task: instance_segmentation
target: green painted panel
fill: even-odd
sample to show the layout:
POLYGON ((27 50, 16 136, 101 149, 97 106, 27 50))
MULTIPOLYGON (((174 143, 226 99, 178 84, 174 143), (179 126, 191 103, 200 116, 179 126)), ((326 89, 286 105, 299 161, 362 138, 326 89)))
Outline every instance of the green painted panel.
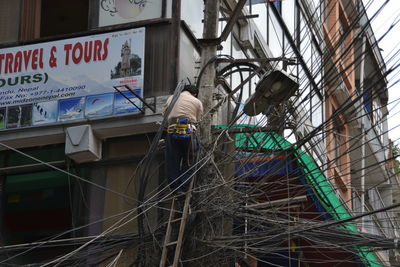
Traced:
MULTIPOLYGON (((13 175, 7 176, 5 184, 5 189, 7 193, 28 191, 32 191, 40 189, 51 188, 68 185, 68 177, 66 174, 56 171, 46 171, 48 172, 28 173, 30 174, 13 175)), ((70 180, 73 181, 73 179, 70 180)))
MULTIPOLYGON (((54 161, 65 160, 65 150, 64 146, 53 146, 49 147, 43 147, 39 148, 22 150, 23 152, 33 157, 46 162, 50 161, 54 161)), ((5 166, 15 166, 29 164, 35 164, 39 162, 26 156, 16 152, 9 151, 5 151, 0 154, 7 153, 6 159, 5 166)))

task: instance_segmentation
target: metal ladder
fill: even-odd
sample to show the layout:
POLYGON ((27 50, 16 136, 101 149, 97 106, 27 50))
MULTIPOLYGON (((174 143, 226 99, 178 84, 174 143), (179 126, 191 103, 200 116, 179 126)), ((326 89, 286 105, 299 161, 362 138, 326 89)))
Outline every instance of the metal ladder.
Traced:
POLYGON ((189 213, 189 206, 192 194, 192 190, 194 181, 194 177, 193 177, 189 187, 189 189, 185 197, 184 207, 182 211, 177 211, 177 203, 178 201, 176 197, 173 198, 166 232, 160 263, 159 267, 165 267, 167 262, 168 251, 168 247, 175 246, 174 259, 172 265, 168 265, 171 267, 177 267, 180 259, 185 227, 186 227, 186 221, 188 217, 189 213), (174 223, 179 223, 179 230, 177 240, 171 240, 171 234, 174 223), (174 218, 177 213, 182 215, 182 217, 174 218))

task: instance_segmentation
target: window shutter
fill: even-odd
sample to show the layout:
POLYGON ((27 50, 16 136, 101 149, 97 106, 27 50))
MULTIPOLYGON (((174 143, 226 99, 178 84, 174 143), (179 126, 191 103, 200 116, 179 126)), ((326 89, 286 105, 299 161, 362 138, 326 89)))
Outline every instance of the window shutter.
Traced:
POLYGON ((21 4, 21 0, 15 0, 11 1, 7 0, 0 0, 0 43, 14 42, 18 40, 19 28, 20 8, 21 4))

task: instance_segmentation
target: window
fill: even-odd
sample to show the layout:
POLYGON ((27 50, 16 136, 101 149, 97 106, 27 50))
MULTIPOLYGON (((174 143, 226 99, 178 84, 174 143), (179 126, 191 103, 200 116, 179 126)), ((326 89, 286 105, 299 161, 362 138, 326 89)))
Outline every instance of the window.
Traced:
POLYGON ((384 135, 382 119, 383 118, 381 109, 380 108, 376 100, 372 101, 372 123, 375 127, 375 128, 376 133, 379 141, 380 139, 382 143, 383 141, 383 133, 384 135))
POLYGON ((19 26, 19 12, 21 4, 21 1, 17 0, 9 1, 11 0, 0 0, 0 43, 12 42, 18 40, 19 26))
POLYGON ((338 40, 339 44, 338 50, 338 54, 341 58, 341 61, 344 60, 345 47, 345 43, 343 39, 344 37, 345 31, 342 23, 340 22, 339 21, 338 32, 338 40))
POLYGON ((89 0, 61 0, 56 1, 52 0, 42 0, 41 11, 40 36, 44 37, 70 33, 84 31, 88 29, 89 0))
POLYGON ((351 42, 350 40, 351 36, 350 27, 342 9, 339 9, 338 31, 337 42, 338 42, 337 47, 338 47, 337 54, 339 56, 340 60, 339 62, 345 67, 349 64, 348 60, 351 55, 349 54, 349 50, 351 46, 350 44, 351 42))
POLYGON ((333 132, 333 152, 334 160, 337 166, 340 167, 341 163, 340 162, 340 158, 341 154, 340 152, 341 140, 340 131, 339 131, 335 129, 333 132))
POLYGON ((11 42, 21 40, 29 40, 38 38, 84 31, 88 29, 89 0, 61 0, 57 1, 51 0, 0 0, 0 43, 11 42))
POLYGON ((250 14, 254 14, 258 15, 258 17, 253 19, 254 22, 257 26, 259 30, 264 41, 267 42, 268 38, 268 30, 267 26, 268 26, 267 20, 268 22, 267 13, 267 7, 264 2, 256 1, 253 0, 249 3, 251 3, 250 10, 250 14))
POLYGON ((281 0, 271 0, 269 1, 273 2, 273 4, 280 14, 282 13, 282 4, 281 0))
POLYGON ((364 106, 366 113, 371 114, 372 110, 372 101, 370 92, 366 91, 363 94, 363 95, 364 106))
POLYGON ((342 118, 334 118, 333 121, 333 127, 332 131, 333 135, 333 140, 332 144, 333 150, 333 160, 338 168, 341 169, 341 163, 342 165, 341 158, 343 153, 342 146, 346 143, 345 134, 344 122, 340 119, 342 118))
MULTIPOLYGON (((283 44, 284 46, 283 35, 283 30, 280 26, 278 19, 272 11, 270 7, 269 9, 268 22, 268 44, 269 48, 273 54, 274 56, 278 57, 283 55, 284 54, 284 50, 283 44)), ((281 65, 281 62, 277 62, 274 64, 278 64, 281 65)))
MULTIPOLYGON (((192 31, 196 38, 202 38, 203 36, 203 24, 202 20, 204 15, 203 12, 204 8, 204 4, 203 1, 181 1, 181 19, 184 20, 189 27, 192 31)), ((221 14, 220 17, 222 17, 221 14)))

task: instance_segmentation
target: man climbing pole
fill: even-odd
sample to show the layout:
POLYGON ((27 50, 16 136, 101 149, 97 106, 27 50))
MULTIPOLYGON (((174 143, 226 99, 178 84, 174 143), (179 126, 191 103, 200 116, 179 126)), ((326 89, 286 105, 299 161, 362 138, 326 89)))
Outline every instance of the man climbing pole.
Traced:
MULTIPOLYGON (((197 99, 198 93, 198 89, 193 85, 185 85, 185 86, 168 115, 168 125, 166 137, 166 148, 165 155, 167 170, 167 176, 171 189, 180 192, 185 193, 188 189, 190 178, 193 174, 195 169, 193 166, 196 162, 197 154, 199 147, 198 141, 195 134, 196 128, 195 124, 200 120, 203 114, 203 106, 201 101, 197 99)), ((166 111, 172 100, 172 95, 167 101, 164 107, 164 112, 166 111)))

